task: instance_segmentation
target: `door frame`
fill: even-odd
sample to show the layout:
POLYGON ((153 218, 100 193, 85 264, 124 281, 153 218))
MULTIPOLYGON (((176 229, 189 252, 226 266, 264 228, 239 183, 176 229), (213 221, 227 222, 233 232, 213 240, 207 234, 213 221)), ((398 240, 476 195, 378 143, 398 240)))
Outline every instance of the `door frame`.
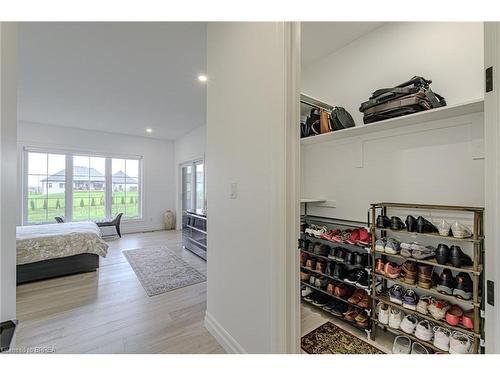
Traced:
MULTIPOLYGON (((204 156, 200 156, 187 161, 179 162, 177 168, 177 196, 176 203, 177 207, 176 224, 176 230, 182 230, 182 216, 183 212, 182 203, 182 168, 186 166, 191 165, 195 166, 197 163, 202 162, 204 165, 204 183, 205 187, 204 192, 206 198, 206 173, 205 158, 204 156)), ((196 172, 193 173, 194 188, 195 190, 196 178, 196 172)), ((192 200, 193 206, 195 206, 195 195, 193 195, 192 200)))

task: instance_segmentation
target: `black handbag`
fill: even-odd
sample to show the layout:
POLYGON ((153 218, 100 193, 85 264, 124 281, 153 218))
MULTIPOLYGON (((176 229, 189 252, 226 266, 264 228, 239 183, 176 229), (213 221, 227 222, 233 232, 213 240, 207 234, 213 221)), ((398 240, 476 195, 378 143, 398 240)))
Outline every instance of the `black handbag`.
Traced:
POLYGON ((342 107, 334 107, 330 115, 330 126, 332 131, 340 130, 353 127, 355 126, 354 120, 347 110, 342 107))

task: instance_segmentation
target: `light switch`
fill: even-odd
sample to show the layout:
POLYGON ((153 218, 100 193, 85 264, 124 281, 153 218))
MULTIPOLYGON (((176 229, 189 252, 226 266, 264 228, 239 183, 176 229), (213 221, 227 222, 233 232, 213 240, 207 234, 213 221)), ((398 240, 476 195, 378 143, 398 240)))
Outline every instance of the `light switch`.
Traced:
POLYGON ((235 182, 231 182, 230 185, 230 199, 236 199, 238 194, 238 184, 235 182))

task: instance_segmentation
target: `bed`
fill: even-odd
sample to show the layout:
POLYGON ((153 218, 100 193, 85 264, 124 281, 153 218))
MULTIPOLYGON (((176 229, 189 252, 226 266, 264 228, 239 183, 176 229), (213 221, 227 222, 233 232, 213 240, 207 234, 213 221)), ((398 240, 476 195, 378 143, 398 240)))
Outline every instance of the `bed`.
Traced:
POLYGON ((50 224, 17 227, 16 232, 17 266, 17 284, 77 273, 94 271, 99 268, 99 256, 106 257, 108 246, 101 236, 100 230, 94 222, 75 222, 74 223, 50 224))

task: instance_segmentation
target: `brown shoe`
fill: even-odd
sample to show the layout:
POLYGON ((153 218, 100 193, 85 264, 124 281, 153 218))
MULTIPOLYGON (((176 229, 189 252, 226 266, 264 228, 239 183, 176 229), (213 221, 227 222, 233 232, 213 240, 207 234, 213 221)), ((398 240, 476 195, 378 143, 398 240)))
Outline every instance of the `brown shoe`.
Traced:
POLYGON ((340 298, 349 298, 353 293, 352 294, 352 289, 351 287, 343 283, 336 286, 334 291, 334 295, 340 298))
POLYGON ((361 301, 363 297, 366 293, 364 290, 360 289, 356 289, 356 290, 353 294, 348 300, 348 302, 353 304, 357 304, 361 301))
POLYGON ((350 321, 355 322, 357 317, 359 313, 358 309, 357 309, 353 307, 349 307, 348 311, 344 313, 344 319, 350 321))
POLYGON ((366 309, 370 308, 371 304, 371 299, 369 295, 365 292, 362 299, 357 303, 358 306, 362 308, 366 308, 366 309))
POLYGON ((365 312, 359 312, 357 316, 355 318, 356 325, 357 325, 364 328, 368 327, 369 323, 369 318, 365 312))
POLYGON ((432 285, 432 273, 433 267, 430 265, 420 264, 418 267, 418 286, 425 289, 431 289, 432 285))
POLYGON ((404 282, 411 285, 415 285, 417 281, 417 265, 414 261, 408 260, 403 264, 401 272, 403 274, 404 282))
POLYGON ((385 264, 381 258, 377 258, 375 264, 375 272, 383 275, 385 274, 384 270, 385 264))
POLYGON ((309 282, 310 274, 307 272, 301 271, 300 273, 301 281, 303 282, 307 282, 305 283, 309 282))
POLYGON ((323 273, 325 272, 325 263, 320 261, 317 261, 315 269, 316 272, 323 273))
POLYGON ((393 262, 389 262, 385 264, 384 271, 386 277, 393 279, 398 278, 400 275, 401 270, 401 266, 400 266, 393 262))
POLYGON ((300 264, 303 268, 306 264, 307 260, 307 254, 303 252, 301 252, 300 255, 300 264))
POLYGON ((311 270, 315 270, 316 265, 316 261, 313 259, 308 259, 306 262, 306 266, 305 266, 306 268, 311 270))
POLYGON ((330 282, 327 286, 326 292, 330 294, 334 295, 334 291, 335 291, 336 284, 332 282, 330 282))

